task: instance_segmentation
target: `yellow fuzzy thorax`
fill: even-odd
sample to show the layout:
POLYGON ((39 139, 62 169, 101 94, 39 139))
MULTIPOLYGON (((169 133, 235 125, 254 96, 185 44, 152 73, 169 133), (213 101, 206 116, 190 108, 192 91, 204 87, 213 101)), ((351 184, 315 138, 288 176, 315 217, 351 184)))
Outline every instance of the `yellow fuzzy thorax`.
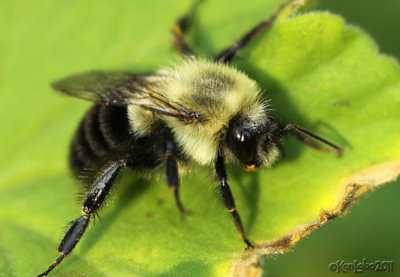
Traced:
POLYGON ((230 120, 235 117, 247 118, 253 121, 263 120, 265 116, 265 103, 261 101, 258 85, 243 73, 227 65, 204 60, 189 60, 177 66, 163 69, 159 71, 160 81, 157 87, 157 91, 169 99, 184 106, 188 109, 201 115, 201 120, 188 123, 174 117, 157 114, 142 109, 133 105, 129 107, 129 114, 134 132, 140 136, 145 135, 150 130, 150 126, 159 120, 165 122, 172 132, 178 145, 189 158, 198 163, 204 165, 209 164, 215 160, 220 143, 225 137, 230 120))

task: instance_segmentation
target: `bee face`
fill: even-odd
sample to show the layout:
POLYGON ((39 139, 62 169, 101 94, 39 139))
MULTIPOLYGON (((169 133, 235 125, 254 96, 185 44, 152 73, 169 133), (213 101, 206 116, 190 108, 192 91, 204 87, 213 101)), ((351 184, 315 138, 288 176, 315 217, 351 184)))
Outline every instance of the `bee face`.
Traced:
POLYGON ((259 167, 269 164, 276 158, 276 148, 271 138, 274 136, 274 125, 267 117, 262 121, 255 122, 248 120, 239 120, 233 119, 230 123, 226 139, 226 144, 228 148, 235 157, 235 158, 248 167, 248 166, 259 167))

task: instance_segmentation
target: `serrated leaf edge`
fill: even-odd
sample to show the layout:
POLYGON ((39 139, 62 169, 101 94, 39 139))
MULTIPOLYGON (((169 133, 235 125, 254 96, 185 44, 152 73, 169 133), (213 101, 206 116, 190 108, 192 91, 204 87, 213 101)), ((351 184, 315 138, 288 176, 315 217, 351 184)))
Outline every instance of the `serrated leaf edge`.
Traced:
POLYGON ((361 171, 349 177, 342 181, 339 187, 337 200, 331 209, 327 210, 321 210, 319 217, 314 221, 298 225, 287 234, 278 239, 259 243, 256 244, 254 249, 244 250, 238 254, 231 265, 228 275, 230 277, 261 277, 263 272, 260 266, 264 257, 270 255, 282 254, 290 250, 298 241, 323 225, 329 221, 342 215, 348 210, 350 206, 367 192, 383 184, 396 180, 400 174, 400 159, 382 164, 373 166, 367 169, 361 171))

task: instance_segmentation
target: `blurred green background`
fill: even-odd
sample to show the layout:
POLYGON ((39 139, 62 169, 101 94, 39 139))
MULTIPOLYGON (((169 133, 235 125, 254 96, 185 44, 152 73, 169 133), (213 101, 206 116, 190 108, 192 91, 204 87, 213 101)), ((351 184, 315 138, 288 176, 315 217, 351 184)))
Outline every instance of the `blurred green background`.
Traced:
MULTIPOLYGON (((385 185, 368 194, 351 208, 347 215, 330 222, 301 241, 288 253, 266 258, 264 262, 264 276, 396 276, 400 276, 400 216, 399 212, 400 180, 385 185), (328 267, 331 262, 336 263, 339 259, 350 263, 355 260, 362 262, 364 257, 367 262, 388 260, 394 263, 394 272, 382 272, 366 271, 360 274, 351 272, 345 273, 330 272, 328 267)), ((320 0, 314 2, 313 10, 327 10, 343 16, 347 22, 360 27, 374 38, 381 52, 400 59, 400 0, 320 0)))

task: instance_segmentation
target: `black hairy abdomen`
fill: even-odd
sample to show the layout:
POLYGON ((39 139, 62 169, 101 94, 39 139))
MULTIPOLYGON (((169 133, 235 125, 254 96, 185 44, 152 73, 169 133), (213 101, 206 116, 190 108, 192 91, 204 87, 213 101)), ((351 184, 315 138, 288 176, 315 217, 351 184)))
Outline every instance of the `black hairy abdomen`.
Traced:
POLYGON ((107 165, 118 160, 125 159, 130 159, 133 168, 138 170, 151 169, 158 166, 163 160, 165 149, 164 145, 169 135, 169 130, 162 126, 155 128, 155 133, 150 136, 138 139, 134 136, 130 130, 130 125, 127 114, 127 108, 122 106, 108 106, 99 104, 95 104, 87 113, 82 120, 73 139, 70 152, 70 162, 73 173, 77 176, 83 175, 89 177, 96 174, 100 171, 107 165))

